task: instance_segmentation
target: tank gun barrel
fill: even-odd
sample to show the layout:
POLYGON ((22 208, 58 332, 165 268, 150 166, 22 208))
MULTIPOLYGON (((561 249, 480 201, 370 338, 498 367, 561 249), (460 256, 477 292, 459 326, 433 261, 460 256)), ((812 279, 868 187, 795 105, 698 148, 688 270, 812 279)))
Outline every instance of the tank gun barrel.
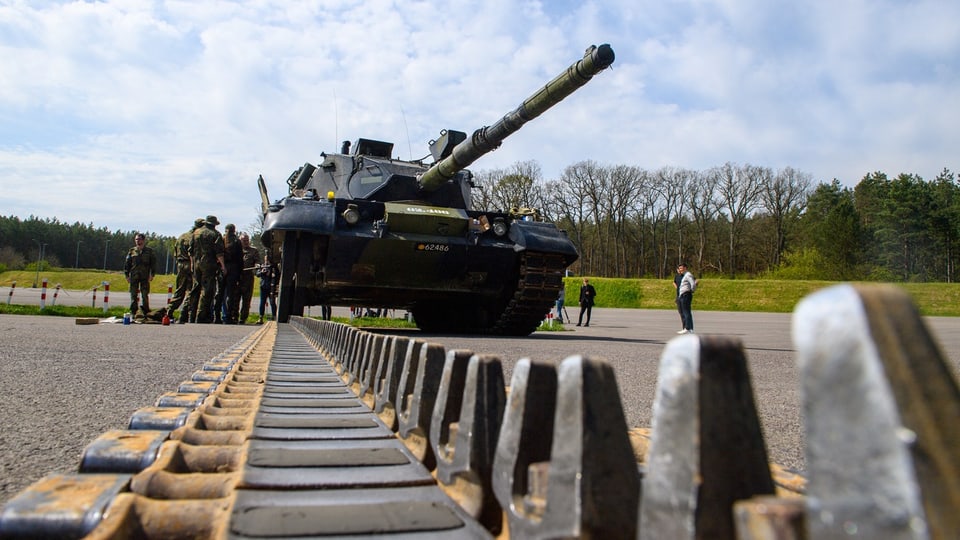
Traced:
POLYGON ((587 83, 595 75, 613 63, 615 55, 609 44, 603 44, 599 46, 590 46, 586 51, 583 58, 574 63, 526 100, 521 105, 494 124, 476 130, 471 137, 456 145, 450 154, 425 172, 419 179, 420 188, 427 191, 435 190, 461 170, 467 167, 482 156, 496 149, 504 139, 521 128, 525 123, 535 118, 562 100, 587 83))

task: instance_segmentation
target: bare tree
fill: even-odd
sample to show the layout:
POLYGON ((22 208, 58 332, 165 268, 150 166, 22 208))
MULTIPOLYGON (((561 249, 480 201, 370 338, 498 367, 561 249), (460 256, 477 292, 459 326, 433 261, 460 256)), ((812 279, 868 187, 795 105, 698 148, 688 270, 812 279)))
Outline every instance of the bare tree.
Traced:
POLYGON ((252 245, 257 246, 261 245, 261 238, 263 233, 264 215, 259 206, 256 208, 255 219, 248 224, 248 230, 252 245))
MULTIPOLYGON (((663 205, 663 233, 661 237, 662 248, 659 259, 657 276, 664 277, 674 265, 669 259, 671 241, 669 232, 671 221, 675 222, 679 231, 685 203, 684 196, 687 186, 687 176, 682 169, 671 167, 665 167, 658 170, 654 175, 654 189, 658 191, 660 200, 663 205)), ((678 258, 682 250, 682 233, 678 232, 678 258)))
POLYGON ((482 170, 477 172, 474 177, 475 183, 472 193, 472 207, 475 209, 490 210, 497 209, 502 209, 502 207, 498 207, 494 200, 493 191, 493 187, 508 173, 503 169, 495 169, 491 170, 482 170))
POLYGON ((535 161, 522 161, 514 164, 508 169, 497 169, 490 171, 484 171, 477 176, 481 181, 479 202, 483 203, 483 208, 494 208, 507 211, 513 208, 542 208, 544 201, 544 196, 542 190, 542 173, 539 164, 535 161))
POLYGON ((10 270, 19 270, 25 267, 26 261, 23 255, 18 252, 11 246, 2 246, 0 249, 0 266, 4 266, 10 270))
MULTIPOLYGON (((658 193, 653 187, 653 175, 644 169, 637 169, 638 176, 635 195, 627 204, 628 235, 636 249, 636 263, 635 274, 639 277, 647 274, 648 262, 647 252, 648 244, 647 240, 648 234, 653 234, 653 220, 655 220, 655 208, 657 204, 658 193)), ((655 234, 653 242, 655 243, 655 234)))
POLYGON ((646 177, 643 171, 639 167, 621 165, 611 168, 607 206, 611 217, 610 222, 610 237, 612 241, 614 275, 625 277, 629 274, 628 266, 629 256, 627 252, 627 228, 633 206, 633 202, 644 185, 646 177))
POLYGON ((769 168, 754 166, 748 164, 741 167, 728 163, 715 169, 713 173, 719 177, 717 187, 723 210, 727 211, 730 227, 729 233, 728 256, 729 272, 731 277, 735 277, 737 269, 737 249, 741 239, 746 220, 759 204, 759 197, 764 185, 772 174, 769 168))
POLYGON ((661 180, 658 174, 650 172, 648 188, 641 191, 640 198, 643 211, 641 225, 650 232, 650 245, 655 249, 651 257, 656 263, 655 273, 656 277, 663 277, 663 264, 661 263, 662 257, 658 255, 660 240, 660 225, 664 226, 662 236, 666 237, 666 233, 669 215, 666 208, 662 191, 659 185, 661 180))
POLYGON ((762 187, 761 196, 762 204, 766 211, 770 213, 775 225, 775 247, 771 264, 775 267, 780 264, 781 257, 786 248, 786 238, 790 220, 797 218, 804 208, 812 186, 812 176, 787 166, 770 178, 762 187))
POLYGON ((584 251, 586 231, 588 224, 585 206, 583 204, 584 196, 582 192, 582 186, 570 180, 574 177, 565 171, 559 181, 549 182, 545 188, 546 207, 549 215, 567 229, 578 251, 582 255, 584 251))
POLYGON ((583 161, 567 167, 562 174, 561 181, 569 190, 568 204, 579 204, 580 210, 576 212, 582 219, 576 240, 581 256, 580 268, 582 274, 596 274, 600 267, 599 259, 603 257, 602 247, 604 243, 601 230, 598 226, 604 216, 603 193, 607 185, 607 172, 594 161, 583 161))
POLYGON ((714 222, 719 212, 719 205, 716 194, 719 176, 714 174, 697 173, 692 177, 689 187, 689 205, 697 233, 697 268, 704 269, 704 254, 707 241, 708 226, 714 222))

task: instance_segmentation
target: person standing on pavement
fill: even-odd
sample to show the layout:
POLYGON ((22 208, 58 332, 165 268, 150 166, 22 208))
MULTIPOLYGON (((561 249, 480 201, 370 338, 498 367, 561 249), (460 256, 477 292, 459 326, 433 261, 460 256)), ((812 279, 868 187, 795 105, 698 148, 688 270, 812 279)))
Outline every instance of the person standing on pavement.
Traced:
POLYGON ((196 323, 211 323, 213 318, 212 304, 217 291, 217 272, 225 272, 224 263, 224 251, 223 238, 215 228, 219 223, 217 216, 209 215, 205 220, 204 226, 194 232, 191 255, 194 272, 194 290, 199 290, 199 298, 196 319, 196 323))
POLYGON ((156 269, 156 257, 152 249, 145 245, 145 237, 143 233, 135 233, 135 246, 130 249, 125 257, 124 270, 125 277, 128 282, 131 301, 130 308, 131 317, 136 317, 138 313, 138 295, 142 300, 140 317, 146 317, 150 309, 149 305, 150 283, 154 277, 156 269))
POLYGON ((584 314, 586 314, 586 323, 584 326, 589 327, 593 307, 596 295, 596 290, 589 282, 589 278, 583 278, 582 284, 579 295, 580 311, 577 326, 582 326, 584 314))
POLYGON ((237 234, 235 225, 231 223, 226 225, 223 237, 224 245, 224 254, 225 272, 223 278, 223 322, 227 324, 237 324, 240 302, 240 282, 243 266, 243 247, 237 234))
POLYGON ((555 303, 556 311, 556 318, 559 323, 563 324, 563 314, 562 312, 565 301, 565 287, 561 283, 561 287, 557 298, 555 303))
POLYGON ((692 314, 692 296, 696 289, 698 281, 694 277, 689 271, 685 263, 678 264, 677 273, 682 275, 681 281, 678 290, 678 304, 683 322, 683 329, 677 332, 680 334, 694 333, 694 326, 692 314))
POLYGON ((684 321, 683 312, 680 305, 680 285, 682 281, 683 275, 678 268, 674 276, 675 297, 675 301, 680 319, 681 323, 681 329, 685 328, 684 327, 684 321))
POLYGON ((260 293, 259 316, 257 324, 262 324, 264 319, 265 308, 268 301, 271 309, 271 314, 274 319, 276 318, 276 295, 275 287, 278 275, 276 267, 272 263, 272 259, 269 251, 266 255, 263 265, 258 269, 258 275, 260 278, 260 293))
POLYGON ((189 321, 189 293, 192 288, 193 279, 190 258, 190 249, 194 232, 204 224, 203 218, 197 218, 191 229, 178 237, 174 245, 174 255, 176 259, 176 286, 174 294, 168 306, 168 315, 173 319, 174 312, 182 306, 178 322, 182 324, 189 321))
POLYGON ((239 285, 240 306, 238 324, 244 324, 249 316, 250 308, 254 287, 255 273, 260 267, 262 260, 259 250, 251 246, 249 236, 246 232, 242 232, 239 237, 242 248, 242 268, 239 285))

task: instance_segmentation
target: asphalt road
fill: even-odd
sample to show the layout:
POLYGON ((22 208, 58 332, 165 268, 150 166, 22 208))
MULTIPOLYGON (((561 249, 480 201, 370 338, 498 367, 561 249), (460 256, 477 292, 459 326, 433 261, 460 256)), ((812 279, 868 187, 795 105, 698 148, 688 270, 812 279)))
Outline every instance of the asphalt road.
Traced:
MULTIPOLYGON (((251 326, 195 325, 109 325, 77 326, 71 318, 2 315, 0 319, 0 375, 6 387, 0 398, 0 504, 49 472, 75 472, 83 447, 105 431, 124 428, 135 410, 152 404, 161 393, 172 391, 204 363, 254 331, 251 326)), ((660 353, 679 327, 678 315, 671 311, 608 309, 597 308, 589 328, 570 326, 564 332, 538 332, 524 339, 433 335, 413 332, 409 335, 455 348, 497 355, 503 360, 508 382, 516 359, 525 357, 557 361, 575 354, 604 358, 613 365, 629 426, 649 426, 660 353)), ((771 460, 800 470, 804 468, 802 424, 798 379, 790 337, 790 314, 707 312, 694 312, 698 334, 718 334, 739 338, 744 345, 771 460)), ((929 318, 925 321, 947 356, 956 376, 960 374, 960 318, 929 318)), ((334 314, 346 313, 337 307, 334 314)))

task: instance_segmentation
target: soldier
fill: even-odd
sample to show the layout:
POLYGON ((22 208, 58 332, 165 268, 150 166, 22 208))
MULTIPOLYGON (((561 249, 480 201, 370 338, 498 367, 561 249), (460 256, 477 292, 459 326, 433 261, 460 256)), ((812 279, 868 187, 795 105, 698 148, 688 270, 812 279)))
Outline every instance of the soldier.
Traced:
POLYGON ((192 288, 192 272, 190 258, 190 250, 192 242, 193 234, 197 229, 203 226, 204 222, 203 218, 197 218, 190 230, 180 235, 174 244, 174 253, 177 271, 175 292, 168 307, 168 313, 172 320, 174 311, 187 301, 179 316, 179 323, 188 323, 190 312, 190 303, 189 294, 192 288))
POLYGON ((150 281, 154 278, 156 267, 156 257, 153 250, 145 245, 145 237, 143 233, 136 233, 135 238, 135 246, 129 250, 126 256, 124 267, 124 273, 129 285, 130 299, 131 297, 130 312, 132 317, 136 317, 138 313, 138 295, 142 297, 141 317, 146 317, 149 310, 150 281))
POLYGON ((259 250, 251 246, 249 235, 245 232, 240 234, 240 241, 243 251, 243 266, 239 285, 240 303, 241 303, 238 324, 244 324, 249 316, 251 300, 254 287, 255 275, 261 264, 262 260, 259 250))
POLYGON ((197 323, 212 323, 213 313, 211 307, 216 294, 217 280, 217 272, 224 272, 224 250, 223 239, 215 227, 220 223, 216 216, 210 215, 205 218, 204 226, 196 230, 193 236, 191 254, 194 281, 193 290, 199 292, 198 308, 196 318, 197 323))
POLYGON ((272 258, 268 250, 265 261, 258 271, 258 275, 260 278, 260 293, 259 316, 257 324, 263 323, 266 304, 269 302, 271 310, 271 315, 276 319, 276 286, 278 275, 277 269, 272 263, 272 258))
POLYGON ((223 314, 224 322, 228 324, 237 324, 240 300, 240 291, 239 287, 243 264, 243 248, 237 235, 235 225, 231 223, 226 225, 223 237, 224 245, 224 261, 225 265, 223 294, 224 307, 223 314))

